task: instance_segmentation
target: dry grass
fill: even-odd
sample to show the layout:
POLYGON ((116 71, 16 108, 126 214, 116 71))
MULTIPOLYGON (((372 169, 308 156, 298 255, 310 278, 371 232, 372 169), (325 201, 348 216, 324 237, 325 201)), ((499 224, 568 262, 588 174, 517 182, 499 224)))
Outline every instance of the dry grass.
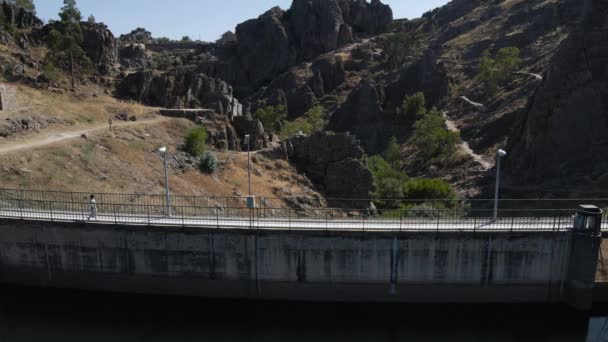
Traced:
MULTIPOLYGON (((43 189, 69 191, 135 193, 162 194, 164 188, 162 163, 159 155, 154 152, 158 147, 166 145, 172 153, 181 147, 183 134, 195 124, 183 119, 172 119, 151 124, 118 128, 112 133, 105 131, 86 139, 76 138, 42 148, 0 156, 0 184, 5 188, 43 189)), ((206 175, 195 169, 186 171, 171 169, 170 185, 172 193, 184 195, 232 197, 246 195, 248 191, 247 176, 247 155, 244 153, 216 151, 221 167, 215 175, 206 175)), ((276 197, 286 188, 289 193, 310 195, 313 191, 309 187, 307 180, 285 161, 268 160, 264 157, 253 154, 252 188, 257 197, 276 197)))

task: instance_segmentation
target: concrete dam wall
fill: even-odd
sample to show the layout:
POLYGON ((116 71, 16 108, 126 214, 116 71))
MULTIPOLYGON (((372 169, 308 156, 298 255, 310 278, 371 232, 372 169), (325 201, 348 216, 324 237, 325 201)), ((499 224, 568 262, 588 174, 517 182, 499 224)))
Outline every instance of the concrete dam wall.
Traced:
POLYGON ((10 220, 0 220, 0 282, 42 286, 142 293, 189 295, 208 297, 327 301, 396 302, 553 302, 563 300, 572 258, 573 232, 486 232, 482 233, 434 232, 389 232, 261 231, 251 230, 130 226, 10 220))

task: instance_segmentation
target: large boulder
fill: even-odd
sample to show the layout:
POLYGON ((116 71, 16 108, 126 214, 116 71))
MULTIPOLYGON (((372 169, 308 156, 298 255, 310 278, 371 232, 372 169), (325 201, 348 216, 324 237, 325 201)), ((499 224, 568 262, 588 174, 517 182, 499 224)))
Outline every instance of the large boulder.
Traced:
POLYGON ((529 186, 546 185, 564 190, 584 188, 596 192, 602 192, 605 196, 608 183, 608 139, 608 69, 608 20, 608 3, 603 0, 584 0, 583 9, 583 21, 561 45, 549 69, 528 110, 520 119, 518 127, 509 138, 509 153, 505 169, 512 184, 529 186))
POLYGON ((374 191, 374 183, 373 176, 363 160, 364 152, 355 137, 349 134, 333 134, 318 132, 310 136, 296 136, 286 141, 288 159, 301 171, 305 173, 318 187, 324 190, 326 197, 334 200, 328 200, 329 205, 351 209, 367 209, 371 207, 371 201, 344 201, 339 199, 371 199, 374 191))

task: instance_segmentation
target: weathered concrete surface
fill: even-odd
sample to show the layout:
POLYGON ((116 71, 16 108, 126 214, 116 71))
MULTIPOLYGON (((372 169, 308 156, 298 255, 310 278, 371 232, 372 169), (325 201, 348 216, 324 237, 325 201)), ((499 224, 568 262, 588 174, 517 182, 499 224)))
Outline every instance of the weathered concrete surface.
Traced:
POLYGON ((164 228, 0 220, 0 281, 9 283, 98 290, 236 298, 333 301, 388 302, 553 302, 562 300, 563 286, 567 276, 572 234, 568 232, 550 233, 535 232, 519 233, 452 233, 306 232, 164 228))

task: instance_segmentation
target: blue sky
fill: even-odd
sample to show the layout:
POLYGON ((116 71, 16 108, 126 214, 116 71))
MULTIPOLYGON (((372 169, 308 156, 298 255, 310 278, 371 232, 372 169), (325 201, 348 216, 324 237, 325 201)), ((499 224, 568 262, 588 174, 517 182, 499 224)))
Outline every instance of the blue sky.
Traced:
MULTIPOLYGON (((188 34, 191 38, 213 41, 222 33, 228 30, 233 30, 236 24, 257 16, 274 6, 288 8, 292 0, 175 0, 171 1, 163 0, 76 0, 85 19, 92 13, 96 17, 97 21, 106 23, 116 36, 128 32, 137 27, 144 27, 153 33, 155 37, 165 36, 176 39, 188 34)), ((426 11, 445 4, 448 0, 383 0, 393 8, 396 18, 416 18, 426 11)), ((35 0, 38 15, 46 21, 52 18, 56 18, 63 1, 59 0, 35 0)))

